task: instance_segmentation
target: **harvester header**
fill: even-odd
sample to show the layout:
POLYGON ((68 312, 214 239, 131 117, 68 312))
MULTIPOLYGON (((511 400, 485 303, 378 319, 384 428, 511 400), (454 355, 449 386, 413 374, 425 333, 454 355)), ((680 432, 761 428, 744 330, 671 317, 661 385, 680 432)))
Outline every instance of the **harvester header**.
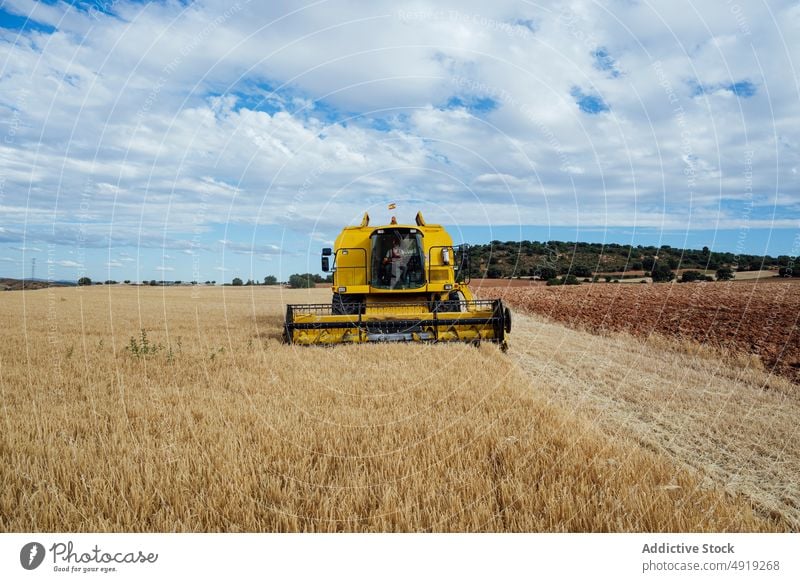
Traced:
POLYGON ((324 272, 333 271, 332 299, 329 304, 296 304, 287 306, 284 336, 286 342, 304 345, 390 341, 471 342, 491 341, 507 347, 505 334, 510 332, 511 316, 500 300, 478 300, 469 289, 469 257, 467 245, 454 246, 451 237, 441 225, 427 224, 419 211, 413 224, 399 224, 394 216, 388 225, 371 226, 369 215, 365 213, 360 225, 345 227, 336 239, 333 248, 322 248, 321 267, 324 272))

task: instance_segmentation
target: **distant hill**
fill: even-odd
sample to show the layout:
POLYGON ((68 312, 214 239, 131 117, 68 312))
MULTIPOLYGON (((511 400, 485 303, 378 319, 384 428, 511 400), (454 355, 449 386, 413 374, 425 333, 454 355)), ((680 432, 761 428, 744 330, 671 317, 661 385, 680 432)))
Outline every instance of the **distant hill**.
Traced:
POLYGON ((639 273, 652 270, 654 262, 665 262, 673 269, 690 269, 714 271, 721 267, 729 267, 736 271, 753 271, 772 268, 777 270, 790 264, 791 258, 787 256, 774 257, 714 252, 705 247, 701 250, 675 248, 665 245, 660 247, 650 246, 552 241, 542 242, 533 241, 509 242, 493 241, 484 245, 474 245, 470 247, 471 270, 470 275, 476 277, 498 278, 539 276, 548 269, 554 269, 557 275, 572 274, 578 277, 590 277, 594 275, 612 273, 621 275, 639 273))
POLYGON ((0 290, 10 291, 27 289, 32 290, 54 287, 77 286, 77 282, 67 281, 51 281, 40 279, 26 279, 0 278, 0 290))

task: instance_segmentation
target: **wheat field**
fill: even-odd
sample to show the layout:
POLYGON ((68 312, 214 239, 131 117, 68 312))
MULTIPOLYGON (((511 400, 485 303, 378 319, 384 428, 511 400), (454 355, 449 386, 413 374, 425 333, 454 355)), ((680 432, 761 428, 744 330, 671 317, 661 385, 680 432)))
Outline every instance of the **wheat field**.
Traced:
MULTIPOLYGON (((631 338, 590 336, 532 318, 516 317, 507 355, 490 345, 370 345, 304 349, 279 343, 285 302, 327 302, 329 290, 289 291, 276 288, 159 288, 118 286, 10 292, 0 295, 0 324, 5 332, 0 352, 0 531, 201 532, 321 532, 342 531, 533 532, 790 531, 797 527, 790 512, 775 509, 746 487, 734 487, 696 452, 661 444, 665 437, 642 427, 648 421, 629 415, 624 401, 641 382, 623 358, 618 379, 594 378, 597 368, 556 348, 567 345, 574 351, 641 358, 669 352, 664 346, 648 346, 631 338)), ((690 367, 710 365, 702 354, 682 353, 679 359, 690 367)), ((734 380, 755 390, 762 378, 752 371, 734 380)), ((778 451, 791 474, 799 447, 778 451)), ((681 390, 695 387, 684 377, 681 390)))

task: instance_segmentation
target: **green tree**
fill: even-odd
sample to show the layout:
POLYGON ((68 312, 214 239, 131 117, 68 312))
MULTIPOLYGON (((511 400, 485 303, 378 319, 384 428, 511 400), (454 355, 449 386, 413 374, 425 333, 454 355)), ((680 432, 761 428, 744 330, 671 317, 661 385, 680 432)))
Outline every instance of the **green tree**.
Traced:
POLYGON ((705 275, 698 271, 692 270, 688 270, 683 273, 680 280, 682 282, 705 281, 705 275))
POLYGON ((289 277, 289 285, 293 288, 310 288, 315 286, 315 282, 314 275, 310 273, 306 273, 302 274, 294 274, 289 277))
POLYGON ((654 258, 647 256, 649 257, 644 257, 642 260, 642 266, 643 270, 647 271, 651 271, 654 267, 656 262, 654 258))
POLYGON ((490 267, 486 272, 486 277, 490 279, 497 279, 502 278, 502 272, 498 269, 494 267, 490 267))
POLYGON ((651 276, 654 282, 667 282, 672 281, 675 277, 674 273, 670 267, 668 263, 657 262, 652 271, 651 276))
POLYGON ((572 265, 571 270, 571 274, 577 277, 592 277, 592 271, 590 267, 583 265, 572 265))
POLYGON ((88 285, 92 285, 92 280, 88 277, 85 276, 80 278, 79 279, 77 283, 80 286, 88 285))
POLYGON ((735 275, 732 269, 728 267, 720 267, 716 272, 716 276, 717 280, 725 281, 733 279, 735 275))
POLYGON ((232 285, 235 286, 242 286, 243 284, 243 282, 241 278, 235 277, 232 281, 232 285))
POLYGON ((276 277, 272 275, 269 275, 264 277, 264 285, 276 285, 278 282, 276 277))
POLYGON ((547 266, 541 266, 536 268, 535 275, 539 277, 539 279, 547 281, 556 277, 558 273, 555 268, 547 266))

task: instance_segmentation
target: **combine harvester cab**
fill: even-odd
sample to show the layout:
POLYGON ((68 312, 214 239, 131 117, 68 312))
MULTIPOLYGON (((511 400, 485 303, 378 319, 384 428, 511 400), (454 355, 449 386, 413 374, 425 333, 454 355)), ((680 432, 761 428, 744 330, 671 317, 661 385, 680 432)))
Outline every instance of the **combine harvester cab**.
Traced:
POLYGON ((393 217, 390 225, 371 227, 366 212, 360 226, 346 227, 337 238, 333 248, 322 249, 322 271, 333 271, 332 300, 330 304, 287 304, 283 339, 288 343, 306 345, 399 341, 432 342, 464 342, 478 344, 482 341, 498 343, 504 351, 507 347, 505 335, 510 332, 511 315, 500 299, 483 300, 474 298, 469 288, 469 260, 467 244, 454 248, 451 237, 441 225, 426 225, 421 213, 417 213, 415 225, 398 225, 393 217))

